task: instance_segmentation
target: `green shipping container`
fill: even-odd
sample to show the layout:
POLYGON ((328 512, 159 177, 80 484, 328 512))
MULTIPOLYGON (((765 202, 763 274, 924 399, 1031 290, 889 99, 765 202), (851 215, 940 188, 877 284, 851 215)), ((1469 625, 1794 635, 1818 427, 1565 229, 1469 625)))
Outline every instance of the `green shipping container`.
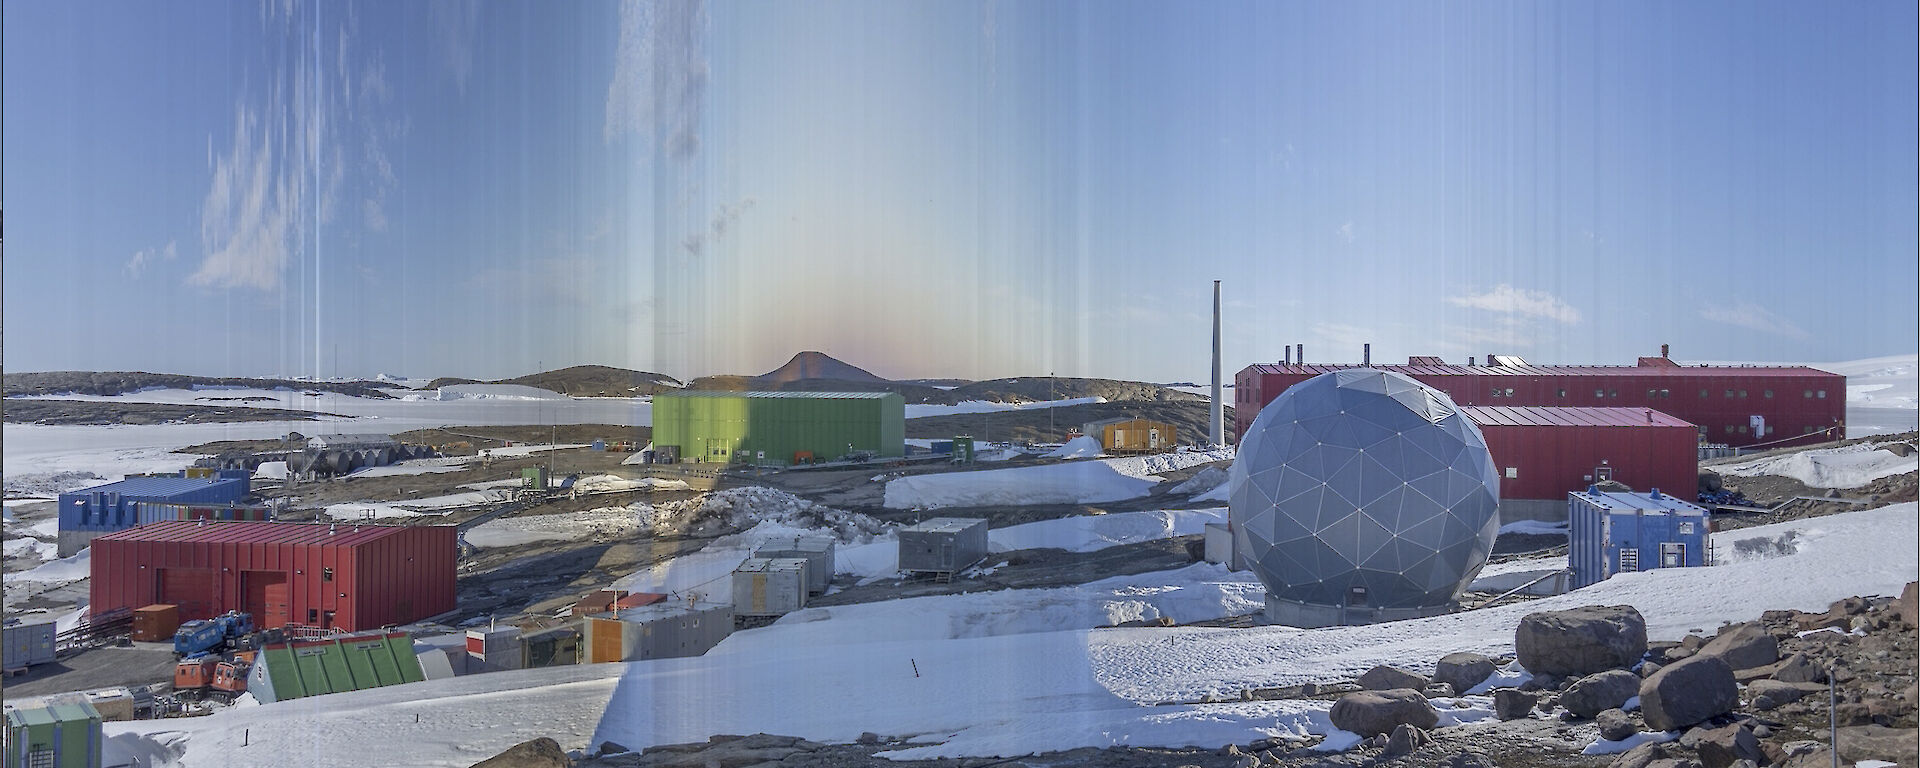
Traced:
POLYGON ((830 461, 855 452, 867 452, 882 458, 904 456, 904 397, 892 392, 733 392, 694 390, 658 394, 651 404, 655 446, 677 446, 681 460, 708 463, 746 463, 785 466, 808 456, 817 461, 830 461))
POLYGON ((5 766, 45 766, 49 768, 99 768, 102 764, 102 716, 89 704, 83 701, 46 706, 6 710, 5 766))
POLYGON ((422 681, 425 675, 409 635, 403 632, 330 637, 320 640, 298 641, 267 646, 260 654, 262 661, 254 666, 247 689, 263 703, 355 690, 422 681))

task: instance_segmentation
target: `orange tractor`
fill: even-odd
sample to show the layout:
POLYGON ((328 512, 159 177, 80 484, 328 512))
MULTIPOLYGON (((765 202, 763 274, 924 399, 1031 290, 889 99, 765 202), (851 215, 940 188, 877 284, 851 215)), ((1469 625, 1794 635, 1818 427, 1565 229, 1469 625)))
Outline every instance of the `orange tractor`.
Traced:
POLYGON ((254 651, 242 651, 234 654, 231 659, 223 660, 212 656, 180 661, 176 666, 173 685, 176 696, 188 699, 201 698, 230 702, 246 691, 247 677, 254 660, 254 651))

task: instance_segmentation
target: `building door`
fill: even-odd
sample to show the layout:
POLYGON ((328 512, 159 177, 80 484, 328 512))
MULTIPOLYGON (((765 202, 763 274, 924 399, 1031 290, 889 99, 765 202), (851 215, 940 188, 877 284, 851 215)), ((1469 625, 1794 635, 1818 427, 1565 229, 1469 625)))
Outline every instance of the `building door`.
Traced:
POLYGON ((1160 433, 1157 428, 1153 429, 1149 429, 1149 449, 1152 451, 1158 451, 1161 447, 1160 433))
POLYGON ((1685 544, 1681 542, 1665 542, 1660 545, 1661 567, 1665 568, 1674 567, 1683 567, 1685 563, 1685 544))
POLYGON ((171 604, 179 606, 179 618, 183 621, 210 618, 220 613, 220 603, 215 592, 217 585, 217 574, 213 569, 191 568, 159 568, 158 603, 171 604))
POLYGON ((241 577, 243 594, 242 609, 253 616, 257 625, 263 627, 282 627, 291 620, 287 604, 287 574, 279 571, 244 571, 241 577))

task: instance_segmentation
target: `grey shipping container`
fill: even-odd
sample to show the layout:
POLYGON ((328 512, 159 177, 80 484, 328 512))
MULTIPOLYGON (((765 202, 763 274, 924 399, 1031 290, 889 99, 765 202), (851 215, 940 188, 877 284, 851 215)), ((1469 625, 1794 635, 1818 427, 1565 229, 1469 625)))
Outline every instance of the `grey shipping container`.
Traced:
POLYGON ((4 635, 3 651, 5 657, 0 660, 6 669, 23 669, 33 665, 54 661, 56 628, 54 622, 27 623, 15 622, 6 624, 0 634, 4 635))
POLYGON ((954 574, 981 562, 988 554, 988 520, 972 518, 934 518, 900 530, 898 558, 901 570, 912 573, 954 574))
POLYGON ((733 613, 738 616, 779 616, 805 607, 808 593, 808 561, 803 558, 767 558, 756 557, 747 559, 732 574, 733 613))
POLYGON ((767 542, 753 552, 755 558, 799 558, 807 560, 808 589, 812 594, 824 593, 829 586, 835 571, 835 540, 829 536, 807 536, 788 539, 775 539, 767 542))
POLYGON ((734 622, 731 606, 720 604, 697 606, 679 602, 650 605, 587 617, 585 621, 585 663, 599 663, 700 656, 731 634, 734 622))

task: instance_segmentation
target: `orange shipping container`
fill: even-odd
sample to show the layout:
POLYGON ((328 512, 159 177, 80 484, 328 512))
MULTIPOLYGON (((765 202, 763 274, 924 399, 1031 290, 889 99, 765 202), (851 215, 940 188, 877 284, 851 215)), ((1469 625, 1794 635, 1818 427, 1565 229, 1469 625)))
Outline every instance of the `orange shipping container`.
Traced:
POLYGON ((136 609, 133 614, 132 639, 139 642, 170 642, 180 624, 178 606, 169 604, 155 604, 136 609))

